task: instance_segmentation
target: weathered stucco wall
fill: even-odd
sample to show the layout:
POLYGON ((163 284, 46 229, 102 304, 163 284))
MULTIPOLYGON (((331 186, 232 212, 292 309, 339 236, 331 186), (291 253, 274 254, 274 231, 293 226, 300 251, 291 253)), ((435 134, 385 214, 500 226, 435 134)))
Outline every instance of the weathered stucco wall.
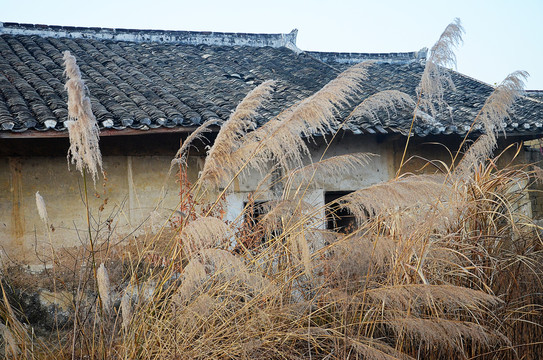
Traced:
MULTIPOLYGON (((0 157, 0 240, 6 257, 28 264, 39 264, 40 255, 49 252, 49 232, 54 248, 79 246, 87 240, 86 230, 87 226, 83 192, 83 177, 74 168, 70 172, 65 157, 60 145, 55 156, 19 156, 12 154, 0 157), (35 196, 38 190, 46 202, 51 227, 47 233, 37 211, 35 196)), ((94 187, 92 181, 87 183, 93 228, 100 226, 99 241, 108 237, 109 229, 114 230, 113 241, 125 236, 151 232, 159 227, 177 207, 179 187, 174 174, 167 176, 171 158, 175 151, 163 150, 159 155, 147 156, 133 149, 130 156, 117 155, 123 150, 108 143, 111 139, 106 139, 103 161, 107 177, 104 185, 101 178, 94 187)), ((391 143, 377 141, 374 137, 358 137, 350 135, 337 139, 327 152, 327 157, 357 152, 366 152, 376 154, 365 167, 333 177, 317 176, 305 197, 307 202, 323 206, 325 191, 351 191, 389 179, 393 172, 391 165, 393 156, 391 143)), ((234 184, 234 192, 227 197, 227 220, 233 220, 239 214, 250 192, 254 191, 261 177, 255 172, 234 184)), ((189 157, 189 179, 194 181, 203 164, 202 157, 189 157)), ((327 145, 323 142, 310 144, 314 162, 318 161, 327 145)), ((258 195, 261 200, 268 200, 274 196, 268 191, 258 195)))
MULTIPOLYGON (((57 248, 78 246, 86 241, 86 216, 83 198, 83 179, 79 172, 68 170, 64 148, 68 144, 58 144, 58 150, 47 149, 48 142, 36 147, 39 156, 20 156, 22 147, 0 155, 0 234, 1 254, 27 264, 38 264, 40 254, 49 251, 49 232, 53 246, 57 248), (38 190, 46 202, 51 227, 47 233, 37 211, 35 197, 38 190), (56 156, 42 156, 51 151, 56 156)), ((88 185, 92 223, 95 228, 100 224, 99 240, 107 238, 110 229, 115 231, 112 240, 152 232, 160 227, 177 206, 179 199, 175 173, 167 177, 171 159, 179 142, 179 135, 171 137, 165 147, 166 138, 162 137, 154 139, 137 136, 122 140, 120 147, 118 139, 112 138, 103 140, 104 168, 108 176, 104 186, 101 178, 94 187, 91 181, 88 185)), ((361 152, 374 154, 366 165, 332 176, 316 175, 305 194, 305 201, 322 209, 323 227, 325 217, 323 208, 326 192, 353 191, 394 178, 400 162, 405 139, 392 139, 388 137, 344 135, 335 139, 331 146, 319 139, 309 145, 314 163, 318 161, 326 149, 324 158, 361 152)), ((444 146, 421 139, 414 139, 410 145, 406 160, 414 155, 421 156, 408 162, 402 172, 420 172, 427 159, 439 159, 450 165, 450 155, 444 146)), ((258 172, 253 172, 235 182, 227 197, 226 219, 232 221, 236 219, 262 178, 258 172)), ((189 158, 189 179, 194 182, 203 165, 203 159, 199 153, 189 158)), ((263 201, 274 199, 281 189, 269 188, 256 194, 253 199, 263 201)), ((502 157, 504 163, 511 160, 510 154, 502 157)), ((436 171, 430 165, 422 171, 436 171)), ((452 149, 455 145, 439 141, 452 149)))
MULTIPOLYGON (((84 187, 82 175, 73 168, 69 172, 65 157, 11 157, 0 159, 0 240, 2 247, 3 255, 25 263, 35 263, 44 251, 49 251, 49 238, 37 211, 35 195, 38 190, 46 203, 49 218, 51 241, 56 248, 78 246, 87 238, 86 233, 87 226, 84 200, 84 187)), ((107 156, 103 158, 104 169, 107 174, 107 180, 99 179, 95 187, 91 179, 88 184, 89 203, 92 217, 91 223, 95 231, 100 226, 99 241, 106 239, 110 228, 115 230, 114 238, 140 233, 160 225, 177 206, 179 188, 175 180, 175 170, 171 176, 167 176, 171 158, 166 156, 107 156)), ((190 174, 193 179, 196 175, 198 170, 197 160, 190 158, 190 174)))

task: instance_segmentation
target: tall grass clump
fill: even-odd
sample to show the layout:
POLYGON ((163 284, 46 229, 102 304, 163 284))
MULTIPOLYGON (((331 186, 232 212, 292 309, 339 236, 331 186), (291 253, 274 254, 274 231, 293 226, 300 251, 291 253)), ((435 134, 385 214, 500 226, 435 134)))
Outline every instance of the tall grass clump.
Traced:
MULTIPOLYGON (((485 133, 472 144, 466 138, 453 161, 432 174, 417 175, 402 172, 406 151, 395 179, 358 190, 322 206, 307 201, 306 194, 317 186, 316 177, 340 177, 373 161, 375 154, 359 153, 328 157, 326 153, 336 140, 336 134, 355 117, 391 116, 397 109, 412 109, 414 122, 421 111, 438 108, 450 83, 447 67, 454 59, 452 48, 461 41, 462 25, 455 19, 434 46, 415 99, 404 93, 389 90, 373 95, 360 104, 353 103, 372 63, 357 64, 308 98, 289 107, 260 127, 255 126, 259 108, 274 94, 274 81, 266 81, 250 92, 222 126, 208 152, 197 182, 188 182, 187 156, 192 142, 207 132, 214 121, 206 123, 185 141, 171 166, 179 165, 180 203, 170 220, 172 230, 169 237, 156 236, 125 251, 121 276, 110 277, 104 264, 86 278, 81 274, 74 302, 73 326, 67 327, 55 345, 37 345, 32 354, 36 357, 140 359, 537 359, 542 348, 541 247, 540 230, 525 211, 527 189, 535 175, 528 165, 495 166, 504 154, 493 155, 500 124, 522 89, 525 72, 514 73, 496 88, 473 123, 482 125, 485 133), (237 179, 258 174, 259 183, 237 218, 225 220, 225 195, 233 191, 237 179), (323 213, 334 215, 346 211, 355 219, 352 228, 323 229, 323 213), (320 161, 311 161, 308 143, 314 134, 327 135, 327 147, 320 161), (343 120, 338 116, 345 105, 355 109, 343 120), (259 202, 265 193, 269 201, 259 202)), ((30 342, 5 298, 3 312, 6 349, 22 358, 30 342)), ((90 248, 93 265, 97 250, 90 248)))

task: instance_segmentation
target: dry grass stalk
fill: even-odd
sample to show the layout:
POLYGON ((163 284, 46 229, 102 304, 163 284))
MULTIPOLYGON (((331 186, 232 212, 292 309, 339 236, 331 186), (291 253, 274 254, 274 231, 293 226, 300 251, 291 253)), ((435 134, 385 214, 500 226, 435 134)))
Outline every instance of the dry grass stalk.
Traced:
POLYGON ((64 57, 65 73, 68 79, 65 85, 68 95, 68 110, 69 120, 64 123, 68 129, 70 142, 70 147, 68 153, 68 161, 76 165, 76 169, 82 172, 87 171, 92 177, 95 183, 99 171, 102 171, 102 158, 99 146, 99 129, 95 118, 92 112, 90 99, 86 94, 86 87, 82 79, 80 70, 76 63, 76 58, 68 51, 64 51, 64 57))

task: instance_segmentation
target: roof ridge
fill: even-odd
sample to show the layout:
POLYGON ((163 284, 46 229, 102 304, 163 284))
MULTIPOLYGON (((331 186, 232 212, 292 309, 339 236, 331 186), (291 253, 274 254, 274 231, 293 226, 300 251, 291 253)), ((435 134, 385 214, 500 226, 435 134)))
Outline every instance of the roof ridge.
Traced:
POLYGON ((294 29, 289 33, 265 34, 198 31, 159 30, 87 27, 65 26, 20 23, 10 22, 0 22, 0 34, 20 35, 62 38, 80 38, 100 40, 110 40, 134 42, 145 42, 172 43, 190 45, 217 45, 263 47, 267 46, 276 48, 285 47, 299 53, 296 43, 298 30, 294 29))
POLYGON ((348 52, 332 52, 310 51, 304 51, 309 55, 327 64, 333 63, 342 64, 354 64, 369 60, 373 60, 378 62, 397 63, 409 63, 415 61, 425 61, 427 55, 428 49, 425 47, 418 51, 406 52, 380 53, 370 53, 348 52))

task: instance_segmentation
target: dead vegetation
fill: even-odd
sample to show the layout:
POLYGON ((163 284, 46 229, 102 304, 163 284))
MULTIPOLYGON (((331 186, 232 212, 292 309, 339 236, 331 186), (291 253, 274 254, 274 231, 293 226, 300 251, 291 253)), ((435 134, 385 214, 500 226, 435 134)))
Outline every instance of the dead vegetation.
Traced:
MULTIPOLYGON (((402 176, 337 199, 329 210, 346 209, 356 218, 356 227, 347 233, 322 229, 321 210, 304 201, 303 195, 316 173, 335 173, 366 165, 369 154, 346 155, 303 166, 302 159, 309 153, 305 139, 318 132, 332 134, 342 125, 336 117, 338 107, 351 99, 370 64, 361 64, 352 68, 311 97, 291 107, 258 129, 252 123, 254 112, 273 89, 273 82, 266 82, 251 92, 221 129, 207 157, 200 179, 193 185, 186 180, 186 161, 179 161, 180 207, 171 219, 171 229, 131 244, 119 258, 112 277, 112 262, 97 266, 102 252, 114 251, 96 236, 90 241, 96 245, 74 257, 71 284, 57 280, 54 287, 73 293, 71 319, 48 338, 35 337, 23 314, 14 311, 5 289, 1 309, 6 358, 107 359, 431 359, 537 359, 542 350, 541 232, 522 211, 527 189, 533 174, 523 165, 497 169, 491 155, 503 115, 522 89, 523 72, 511 75, 489 99, 476 122, 483 122, 487 134, 468 149, 459 166, 438 174, 402 176), (236 221, 224 221, 223 201, 235 178, 252 169, 260 171, 263 179, 271 180, 278 198, 265 204, 256 205, 252 197, 236 221), (255 220, 255 206, 262 206, 264 215, 255 220)), ((377 110, 398 105, 413 107, 414 118, 423 98, 438 107, 444 86, 442 67, 453 59, 450 47, 460 41, 461 26, 457 20, 446 31, 436 46, 416 99, 406 99, 404 94, 382 94, 354 109, 374 117, 377 110)), ((184 159, 189 146, 182 147, 175 158, 184 159)), ((58 263, 53 261, 54 276, 60 280, 58 263)))

